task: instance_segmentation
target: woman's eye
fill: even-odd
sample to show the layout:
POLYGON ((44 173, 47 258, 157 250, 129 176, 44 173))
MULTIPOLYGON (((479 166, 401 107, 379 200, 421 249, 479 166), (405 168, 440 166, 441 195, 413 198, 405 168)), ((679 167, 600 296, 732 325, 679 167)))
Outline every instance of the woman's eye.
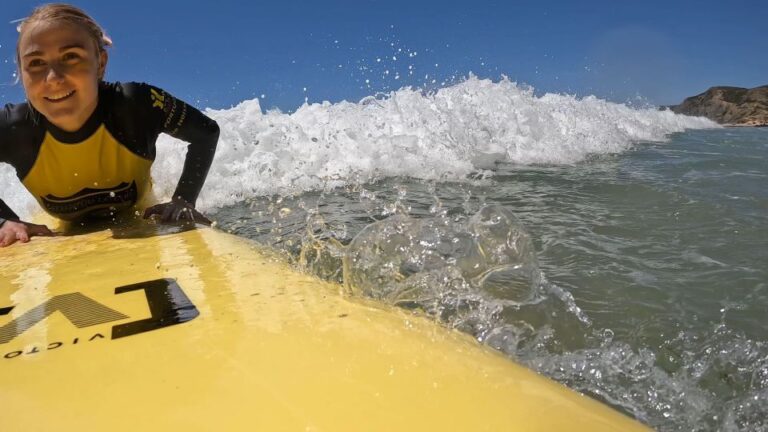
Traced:
POLYGON ((32 59, 27 63, 27 67, 30 68, 38 68, 44 66, 45 66, 45 62, 41 59, 32 59))
POLYGON ((65 53, 62 57, 62 60, 66 62, 70 62, 78 60, 80 58, 79 54, 72 52, 67 52, 69 53, 65 53))

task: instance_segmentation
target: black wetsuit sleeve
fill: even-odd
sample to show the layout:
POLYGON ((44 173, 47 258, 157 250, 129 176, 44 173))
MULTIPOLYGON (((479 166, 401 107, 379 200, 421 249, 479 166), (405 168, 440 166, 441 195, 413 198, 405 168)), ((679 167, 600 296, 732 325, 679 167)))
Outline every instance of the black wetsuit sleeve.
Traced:
MULTIPOLYGON (((18 220, 18 216, 0 197, 0 219, 11 220, 18 220)), ((2 141, 3 137, 0 135, 0 163, 8 163, 8 157, 2 152, 6 151, 7 147, 2 141)), ((2 189, 3 191, 7 188, 3 185, 2 189)), ((2 128, 0 130, 0 134, 3 134, 2 128)))
POLYGON ((218 141, 220 131, 217 123, 193 107, 179 100, 178 104, 182 106, 182 115, 176 124, 172 122, 171 127, 162 131, 174 137, 189 143, 183 169, 175 192, 173 197, 180 197, 191 204, 195 203, 204 183, 213 160, 218 141))
MULTIPOLYGON (((15 112, 14 107, 10 105, 6 105, 0 112, 0 163, 7 163, 15 166, 14 161, 13 149, 20 147, 15 143, 14 134, 11 132, 17 116, 15 112)), ((18 216, 0 197, 0 219, 13 220, 19 220, 18 216)), ((3 192, 7 185, 2 185, 0 191, 3 192)))
POLYGON ((19 220, 18 216, 1 198, 0 200, 0 219, 11 220, 19 220))
MULTIPOLYGON (((174 197, 180 197, 191 204, 195 203, 204 183, 213 160, 219 136, 219 128, 217 123, 195 108, 176 98, 159 88, 145 84, 133 84, 134 88, 129 91, 135 97, 143 99, 140 105, 149 107, 149 114, 156 133, 165 133, 188 143, 186 158, 174 197)), ((154 155, 154 149, 150 152, 154 155)))

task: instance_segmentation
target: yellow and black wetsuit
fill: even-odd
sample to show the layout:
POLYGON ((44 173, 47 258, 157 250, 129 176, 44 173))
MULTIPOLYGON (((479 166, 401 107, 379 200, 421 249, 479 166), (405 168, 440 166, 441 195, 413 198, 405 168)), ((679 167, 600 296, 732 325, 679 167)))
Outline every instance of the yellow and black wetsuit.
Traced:
MULTIPOLYGON (((47 213, 64 220, 77 220, 86 215, 119 211, 136 205, 151 187, 150 168, 156 154, 155 144, 159 134, 164 133, 190 143, 179 183, 174 195, 194 204, 201 189, 212 161, 219 135, 218 124, 198 110, 155 87, 140 83, 102 83, 99 90, 98 106, 93 114, 77 132, 65 132, 49 122, 27 103, 6 106, 0 113, 0 162, 8 163, 15 167, 18 177, 47 213)), ((18 220, 18 216, 0 199, 0 219, 18 220)))

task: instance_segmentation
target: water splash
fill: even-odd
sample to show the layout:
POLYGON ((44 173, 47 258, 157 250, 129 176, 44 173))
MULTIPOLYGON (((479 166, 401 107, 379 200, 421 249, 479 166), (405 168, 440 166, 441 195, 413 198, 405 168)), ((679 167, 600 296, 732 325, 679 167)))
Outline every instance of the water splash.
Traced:
POLYGON ((460 291, 477 290, 498 299, 520 303, 532 301, 535 287, 540 279, 536 257, 530 237, 512 212, 500 206, 486 206, 464 223, 441 217, 417 219, 400 214, 366 226, 348 246, 345 265, 349 270, 344 279, 346 284, 353 292, 397 304, 405 299, 434 299, 443 288, 451 286, 460 291), (433 285, 425 282, 433 272, 453 276, 446 279, 446 284, 433 285))
MULTIPOLYGON (((220 207, 249 197, 276 194, 285 195, 353 184, 362 184, 388 177, 408 176, 426 180, 461 180, 477 174, 488 175, 497 162, 520 164, 573 164, 593 155, 624 152, 637 142, 666 140, 669 134, 691 128, 710 128, 718 126, 711 121, 652 109, 636 109, 591 97, 580 99, 569 95, 548 94, 537 98, 532 90, 505 79, 495 82, 471 76, 463 82, 428 93, 406 87, 381 97, 368 96, 357 103, 348 102, 303 104, 293 115, 276 111, 262 112, 258 99, 246 101, 231 109, 207 112, 220 123, 222 134, 217 156, 201 198, 202 209, 220 207)), ((169 195, 174 189, 184 153, 181 143, 162 136, 153 172, 160 195, 169 195)))

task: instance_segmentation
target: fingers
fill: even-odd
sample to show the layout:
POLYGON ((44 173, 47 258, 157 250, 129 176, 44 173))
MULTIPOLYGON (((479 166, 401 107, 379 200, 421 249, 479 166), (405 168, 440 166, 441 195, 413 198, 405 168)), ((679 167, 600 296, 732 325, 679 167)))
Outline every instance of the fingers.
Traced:
POLYGON ((203 224, 207 226, 211 226, 212 225, 212 221, 205 216, 199 212, 193 209, 192 211, 193 213, 192 215, 195 222, 203 224))
POLYGON ((169 222, 173 220, 172 216, 173 216, 176 210, 176 206, 171 203, 165 205, 160 216, 160 221, 163 222, 169 222))
POLYGON ((144 210, 142 217, 143 219, 147 219, 151 217, 152 215, 156 214, 156 208, 158 207, 156 204, 155 206, 149 207, 144 210))
POLYGON ((177 221, 181 219, 190 221, 190 222, 203 224, 209 226, 213 223, 201 213, 195 209, 191 207, 184 207, 179 213, 176 218, 177 221))
POLYGON ((30 236, 28 232, 21 230, 20 230, 16 232, 16 239, 21 242, 25 243, 29 242, 30 236))
POLYGON ((173 202, 156 205, 146 209, 143 216, 145 219, 156 215, 158 221, 162 223, 170 223, 182 221, 188 221, 194 223, 199 223, 210 226, 213 222, 203 215, 188 203, 175 201, 173 202))
POLYGON ((36 236, 51 236, 55 234, 44 225, 38 225, 22 222, 8 222, 7 220, 0 231, 0 247, 7 247, 17 242, 25 243, 29 242, 31 237, 36 236))
POLYGON ((145 219, 150 219, 154 216, 162 222, 166 222, 168 219, 168 215, 171 210, 172 212, 172 206, 169 202, 164 204, 158 204, 147 208, 143 213, 142 217, 145 219))
POLYGON ((0 232, 0 247, 6 247, 12 245, 17 240, 15 231, 8 229, 0 232))
POLYGON ((173 221, 186 220, 190 220, 190 213, 188 208, 186 207, 176 207, 173 211, 171 218, 173 221))

